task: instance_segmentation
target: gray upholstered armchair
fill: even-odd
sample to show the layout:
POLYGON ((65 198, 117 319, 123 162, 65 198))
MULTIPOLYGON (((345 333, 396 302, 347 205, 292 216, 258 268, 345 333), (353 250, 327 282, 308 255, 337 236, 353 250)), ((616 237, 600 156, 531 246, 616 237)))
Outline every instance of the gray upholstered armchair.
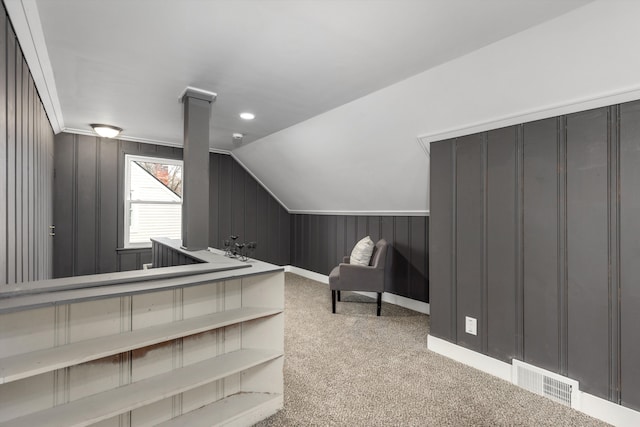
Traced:
POLYGON ((349 291, 368 291, 377 293, 377 316, 381 315, 381 298, 385 288, 385 272, 386 258, 388 250, 388 244, 383 238, 376 243, 368 266, 350 264, 350 257, 344 257, 343 262, 334 268, 329 275, 329 283, 332 295, 332 312, 336 313, 336 299, 340 302, 340 291, 344 290, 349 291))

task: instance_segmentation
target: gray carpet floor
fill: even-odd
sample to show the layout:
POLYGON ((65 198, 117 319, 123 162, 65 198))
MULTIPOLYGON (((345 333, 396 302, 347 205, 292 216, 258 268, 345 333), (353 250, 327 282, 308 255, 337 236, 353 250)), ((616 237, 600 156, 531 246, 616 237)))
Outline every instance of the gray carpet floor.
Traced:
POLYGON ((523 390, 511 384, 427 350, 426 339, 429 329, 429 316, 383 302, 381 317, 376 317, 375 301, 360 295, 343 292, 343 302, 337 304, 337 314, 331 314, 330 293, 327 285, 287 273, 285 287, 285 358, 284 371, 285 387, 284 410, 256 425, 261 427, 276 426, 598 426, 606 424, 566 407, 523 390))

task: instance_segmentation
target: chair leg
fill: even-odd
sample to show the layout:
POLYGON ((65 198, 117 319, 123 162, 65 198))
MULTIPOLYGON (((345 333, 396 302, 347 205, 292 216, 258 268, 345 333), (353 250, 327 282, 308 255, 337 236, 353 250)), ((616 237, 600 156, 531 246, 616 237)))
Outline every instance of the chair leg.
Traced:
POLYGON ((377 316, 380 316, 381 314, 381 303, 382 293, 378 292, 377 295, 377 316))
POLYGON ((339 290, 335 291, 337 292, 337 301, 340 302, 341 300, 341 291, 339 290))
POLYGON ((332 295, 332 313, 336 314, 336 290, 333 290, 331 291, 332 295))

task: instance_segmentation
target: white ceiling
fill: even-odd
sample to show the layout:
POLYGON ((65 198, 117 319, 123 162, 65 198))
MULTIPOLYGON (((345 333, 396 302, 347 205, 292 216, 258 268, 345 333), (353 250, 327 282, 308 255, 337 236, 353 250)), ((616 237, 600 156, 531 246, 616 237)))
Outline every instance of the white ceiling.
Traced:
POLYGON ((259 0, 36 0, 37 8, 60 105, 59 115, 66 130, 89 131, 88 123, 108 123, 122 127, 126 137, 180 144, 183 130, 181 107, 176 100, 187 85, 218 93, 212 115, 211 148, 233 151, 232 132, 244 132, 246 144, 283 129, 561 14, 583 4, 584 0, 259 0), (247 123, 238 118, 240 111, 253 111, 258 118, 247 123))
POLYGON ((428 214, 428 158, 416 137, 451 127, 462 128, 493 117, 511 115, 519 105, 543 106, 554 92, 545 92, 550 70, 528 60, 539 57, 553 65, 559 61, 543 55, 547 46, 560 46, 560 52, 571 52, 577 41, 562 44, 567 33, 592 34, 595 28, 567 27, 561 22, 546 26, 578 11, 593 0, 147 0, 4 0, 55 130, 89 134, 89 123, 99 122, 124 127, 123 139, 182 145, 182 108, 177 99, 188 85, 219 94, 213 106, 210 149, 230 152, 291 212, 386 214, 428 214), (508 102, 500 101, 530 87, 543 88, 508 102), (242 110, 256 113, 256 120, 247 123, 237 116, 242 110), (243 144, 234 144, 231 135, 234 131, 246 134, 243 144), (520 55, 522 49, 539 49, 532 55, 520 55), (544 81, 530 86, 539 76, 544 81))

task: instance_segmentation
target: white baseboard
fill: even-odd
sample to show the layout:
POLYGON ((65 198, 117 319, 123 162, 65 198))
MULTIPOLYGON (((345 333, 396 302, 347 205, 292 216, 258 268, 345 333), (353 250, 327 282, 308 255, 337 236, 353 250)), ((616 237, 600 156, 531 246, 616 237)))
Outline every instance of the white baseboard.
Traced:
MULTIPOLYGON (((428 334, 427 343, 428 349, 462 363, 505 380, 513 383, 511 376, 511 369, 512 365, 433 336, 428 334)), ((579 406, 574 409, 618 427, 631 427, 640 426, 640 412, 628 408, 584 392, 580 392, 579 406)))
POLYGON ((289 265, 284 267, 286 272, 290 272, 306 278, 320 282, 328 285, 329 281, 328 280, 328 276, 297 267, 289 265))
POLYGON ((582 392, 581 399, 581 406, 580 411, 586 414, 604 421, 615 426, 626 427, 635 427, 640 425, 640 412, 628 408, 589 394, 582 392))
MULTIPOLYGON (((382 301, 399 306, 410 309, 414 311, 429 315, 430 313, 430 307, 428 303, 426 303, 401 296, 389 293, 383 293, 382 297, 382 301)), ((374 299, 377 297, 376 292, 356 292, 356 293, 370 297, 374 299)))
MULTIPOLYGON (((382 301, 409 309, 418 312, 425 314, 430 314, 430 308, 429 304, 421 301, 412 300, 412 299, 397 295, 385 292, 382 296, 382 301)), ((329 285, 328 276, 290 265, 284 267, 286 272, 290 272, 306 278, 320 282, 329 285)), ((375 299, 377 294, 373 292, 355 292, 375 299)))
POLYGON ((428 334, 427 341, 427 348, 430 350, 482 371, 490 374, 507 381, 511 382, 511 374, 512 366, 509 364, 449 342, 428 334))

